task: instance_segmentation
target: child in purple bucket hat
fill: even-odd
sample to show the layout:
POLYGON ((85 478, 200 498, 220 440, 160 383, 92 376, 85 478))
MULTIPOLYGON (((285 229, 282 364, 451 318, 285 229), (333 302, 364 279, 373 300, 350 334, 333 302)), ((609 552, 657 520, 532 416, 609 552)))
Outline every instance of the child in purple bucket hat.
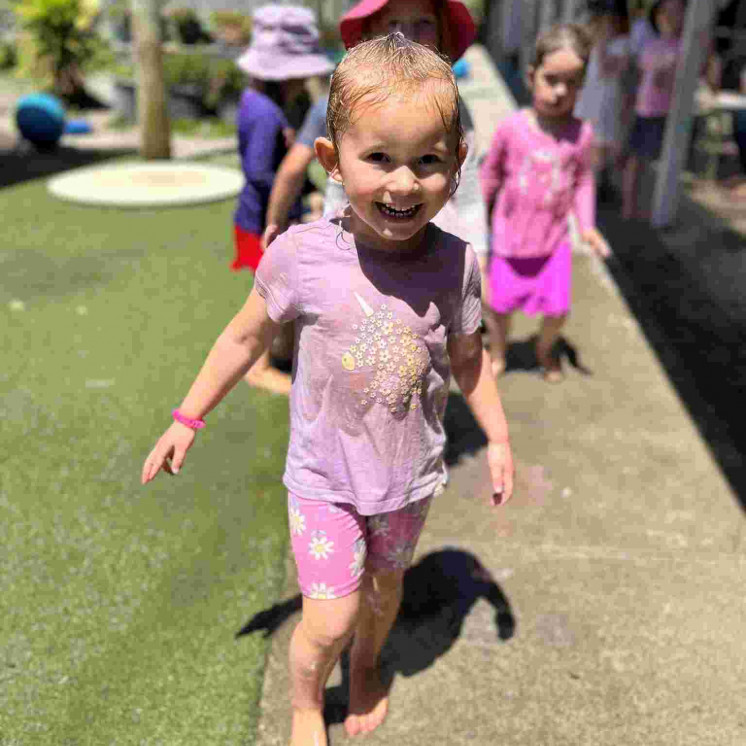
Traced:
MULTIPOLYGON (((261 236, 264 230, 269 196, 277 169, 291 144, 293 133, 283 110, 302 92, 305 80, 311 77, 328 75, 334 66, 319 49, 319 37, 314 13, 306 7, 267 5, 256 10, 253 16, 253 34, 250 46, 237 60, 238 67, 250 77, 250 83, 242 95, 237 118, 239 153, 245 180, 234 215, 235 258, 230 267, 235 271, 245 268, 255 272, 262 255, 261 236)), ((289 394, 291 384, 290 376, 272 368, 268 351, 246 375, 247 383, 278 393, 289 394)), ((291 220, 300 218, 300 202, 296 199, 290 210, 291 220)))

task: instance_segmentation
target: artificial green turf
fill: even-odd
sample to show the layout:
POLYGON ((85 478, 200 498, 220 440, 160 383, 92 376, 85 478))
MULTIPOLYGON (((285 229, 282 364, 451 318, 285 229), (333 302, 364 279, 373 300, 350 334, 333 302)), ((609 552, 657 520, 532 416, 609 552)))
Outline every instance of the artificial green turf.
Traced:
POLYGON ((280 481, 287 440, 287 400, 250 390, 243 382, 211 413, 178 478, 161 475, 145 489, 138 484, 142 462, 189 386, 214 339, 251 289, 249 273, 230 273, 232 202, 169 210, 125 211, 74 206, 49 197, 42 180, 0 191, 0 306, 3 356, 0 385, 0 744, 253 744, 267 642, 256 636, 234 636, 254 614, 276 601, 282 587, 287 540, 285 494, 280 481))

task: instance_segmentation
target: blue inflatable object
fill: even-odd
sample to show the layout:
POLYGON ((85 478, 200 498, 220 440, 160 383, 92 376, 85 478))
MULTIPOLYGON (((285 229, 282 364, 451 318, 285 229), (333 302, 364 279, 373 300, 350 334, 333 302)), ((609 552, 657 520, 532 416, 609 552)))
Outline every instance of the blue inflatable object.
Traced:
POLYGON ((468 77, 470 73, 470 64, 464 59, 462 58, 455 62, 452 67, 454 75, 457 79, 460 79, 468 77))
POLYGON ((88 134, 93 131, 90 123, 83 119, 77 119, 75 120, 70 120, 65 123, 64 130, 64 134, 88 134))
POLYGON ((58 142, 64 131, 65 125, 65 114, 63 106, 57 98, 49 94, 41 93, 33 93, 22 97, 17 103, 16 112, 16 120, 17 126, 22 136, 38 148, 47 149, 53 148, 58 142))

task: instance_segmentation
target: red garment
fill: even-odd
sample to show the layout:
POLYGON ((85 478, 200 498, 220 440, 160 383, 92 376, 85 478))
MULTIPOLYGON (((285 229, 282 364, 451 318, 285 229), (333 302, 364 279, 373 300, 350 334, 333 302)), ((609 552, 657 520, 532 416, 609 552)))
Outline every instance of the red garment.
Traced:
POLYGON ((239 226, 234 224, 234 239, 236 255, 230 266, 231 271, 238 271, 244 268, 248 268, 255 272, 263 255, 261 244, 261 236, 252 232, 246 231, 239 226))

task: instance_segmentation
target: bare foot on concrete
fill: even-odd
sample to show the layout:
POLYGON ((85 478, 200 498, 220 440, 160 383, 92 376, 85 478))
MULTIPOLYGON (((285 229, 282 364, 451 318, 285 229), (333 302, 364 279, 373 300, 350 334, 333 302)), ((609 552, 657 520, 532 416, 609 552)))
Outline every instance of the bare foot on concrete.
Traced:
POLYGON ((290 375, 270 367, 262 370, 256 370, 252 369, 246 374, 245 379, 248 384, 255 388, 263 389, 272 393, 288 396, 290 394, 292 381, 290 375))
POLYGON ((292 730, 290 746, 327 746, 326 728, 321 710, 307 709, 294 709, 293 713, 292 730))
POLYGON ((350 682, 349 713, 344 723, 345 729, 349 736, 355 736, 362 733, 368 733, 374 730, 383 723, 388 713, 389 699, 389 691, 381 681, 379 668, 367 669, 361 668, 355 669, 351 661, 350 670, 350 682))

